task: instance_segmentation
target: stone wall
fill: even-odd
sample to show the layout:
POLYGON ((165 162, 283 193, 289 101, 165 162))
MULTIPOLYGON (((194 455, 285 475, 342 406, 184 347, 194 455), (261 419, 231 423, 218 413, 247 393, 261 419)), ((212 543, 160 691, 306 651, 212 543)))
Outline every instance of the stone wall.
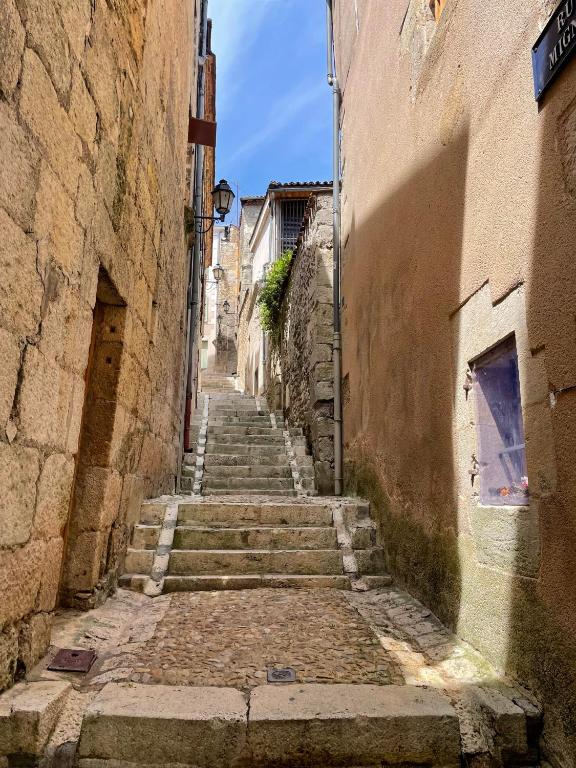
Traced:
POLYGON ((427 0, 368 0, 358 5, 336 0, 337 75, 342 89, 343 188, 342 192, 344 435, 349 488, 369 497, 379 521, 381 540, 394 576, 502 671, 528 686, 544 706, 544 749, 557 765, 572 766, 576 763, 576 472, 576 363, 574 242, 576 238, 576 61, 569 62, 538 106, 534 99, 530 52, 555 1, 478 3, 473 0, 448 0, 438 25, 434 23, 427 0), (516 507, 480 504, 475 395, 470 386, 470 364, 481 355, 512 335, 516 343, 530 494, 530 504, 516 507))
POLYGON ((35 662, 48 643, 50 618, 60 593, 66 603, 91 605, 112 586, 126 543, 128 529, 143 496, 173 490, 177 456, 186 268, 183 218, 188 110, 193 70, 194 3, 177 0, 122 0, 113 4, 98 0, 3 0, 0 6, 0 292, 0 500, 0 690, 35 662))
MULTIPOLYGON (((212 21, 208 19, 207 40, 207 47, 208 53, 205 59, 204 68, 204 87, 205 91, 204 102, 204 119, 216 123, 216 98, 217 66, 216 57, 211 49, 212 21)), ((202 215, 207 216, 214 215, 212 192, 215 185, 215 162, 216 152, 215 148, 206 146, 203 150, 203 208, 202 215)), ((204 267, 209 266, 212 262, 212 257, 214 234, 214 227, 205 227, 202 247, 204 267)))
MULTIPOLYGON (((280 398, 288 425, 302 428, 313 451, 317 491, 322 494, 331 494, 334 490, 333 364, 332 360, 333 320, 332 274, 333 266, 332 237, 332 194, 323 192, 311 198, 306 213, 302 233, 293 258, 288 286, 283 300, 281 346, 276 355, 273 378, 279 378, 280 398)), ((269 398, 274 398, 274 381, 268 384, 269 398)))
POLYGON ((208 372, 224 373, 229 375, 236 373, 238 356, 237 351, 237 311, 240 267, 239 262, 239 228, 231 224, 220 237, 219 244, 219 263, 223 270, 223 275, 217 286, 216 327, 214 342, 215 348, 215 355, 213 361, 213 367, 209 366, 208 372), (223 305, 228 302, 228 312, 223 305))

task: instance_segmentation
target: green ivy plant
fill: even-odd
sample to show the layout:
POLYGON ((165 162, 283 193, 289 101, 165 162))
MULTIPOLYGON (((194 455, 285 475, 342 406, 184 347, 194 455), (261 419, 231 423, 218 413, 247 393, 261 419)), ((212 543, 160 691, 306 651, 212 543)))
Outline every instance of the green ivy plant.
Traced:
POLYGON ((274 343, 279 343, 281 309, 284 293, 288 280, 293 254, 293 250, 287 250, 269 267, 258 298, 260 321, 263 330, 269 332, 274 343))

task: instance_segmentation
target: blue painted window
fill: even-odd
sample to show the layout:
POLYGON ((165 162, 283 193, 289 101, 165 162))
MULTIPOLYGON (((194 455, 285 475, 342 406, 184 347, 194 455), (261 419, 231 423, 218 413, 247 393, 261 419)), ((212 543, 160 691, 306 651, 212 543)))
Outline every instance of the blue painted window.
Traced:
POLYGON ((483 505, 528 505, 529 495, 517 354, 514 336, 511 337, 472 363, 474 374, 474 385, 477 420, 478 459, 480 479, 480 500, 483 505))

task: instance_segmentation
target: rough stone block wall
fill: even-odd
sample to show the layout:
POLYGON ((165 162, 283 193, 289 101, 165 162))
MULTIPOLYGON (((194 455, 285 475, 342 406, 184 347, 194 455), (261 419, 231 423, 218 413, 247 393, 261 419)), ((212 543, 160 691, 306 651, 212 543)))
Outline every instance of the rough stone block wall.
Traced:
MULTIPOLYGON (((212 23, 209 19, 208 24, 208 46, 209 53, 206 57, 204 67, 205 89, 204 106, 204 120, 216 122, 216 56, 210 51, 212 23)), ((203 150, 203 208, 202 215, 209 216, 214 215, 212 194, 215 184, 215 170, 216 148, 205 146, 203 150)), ((210 227, 205 229, 203 236, 202 252, 204 256, 204 267, 211 266, 213 248, 214 228, 210 227)))
POLYGON ((315 464, 316 486, 320 493, 334 493, 334 436, 333 408, 334 386, 332 354, 333 328, 332 274, 333 266, 332 235, 332 196, 326 192, 313 197, 307 209, 305 228, 294 255, 289 282, 283 301, 282 320, 282 339, 279 360, 283 404, 287 421, 291 426, 302 427, 311 446, 315 464))
POLYGON ((68 599, 79 590, 87 605, 112 582, 125 546, 127 528, 143 496, 171 490, 176 467, 185 276, 185 248, 182 216, 185 188, 187 120, 193 68, 193 3, 171 0, 117 0, 4 0, 0 5, 0 258, 0 554, 0 691, 34 663, 48 643, 51 613, 58 601, 63 559, 76 561, 78 578, 65 585, 68 599), (101 296, 109 310, 102 327, 101 358, 93 363, 91 386, 105 385, 108 367, 117 375, 114 403, 103 401, 101 410, 109 430, 106 461, 94 457, 84 492, 77 484, 74 507, 73 488, 86 399, 88 365, 97 292, 106 294, 106 281, 117 297, 123 316, 116 319, 108 296, 101 296), (74 513, 79 500, 85 502, 81 537, 75 535, 74 513), (104 346, 115 333, 123 337, 116 356, 104 346))

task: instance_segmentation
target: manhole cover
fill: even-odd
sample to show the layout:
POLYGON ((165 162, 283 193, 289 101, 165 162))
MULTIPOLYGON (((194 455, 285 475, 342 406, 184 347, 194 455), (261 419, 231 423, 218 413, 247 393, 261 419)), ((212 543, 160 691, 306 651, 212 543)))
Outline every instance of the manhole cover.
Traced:
POLYGON ((271 683, 296 682, 296 671, 292 668, 269 669, 267 671, 267 681, 271 683))
POLYGON ((60 649, 48 667, 48 670, 55 671, 88 672, 96 658, 96 653, 91 650, 67 649, 60 649))

